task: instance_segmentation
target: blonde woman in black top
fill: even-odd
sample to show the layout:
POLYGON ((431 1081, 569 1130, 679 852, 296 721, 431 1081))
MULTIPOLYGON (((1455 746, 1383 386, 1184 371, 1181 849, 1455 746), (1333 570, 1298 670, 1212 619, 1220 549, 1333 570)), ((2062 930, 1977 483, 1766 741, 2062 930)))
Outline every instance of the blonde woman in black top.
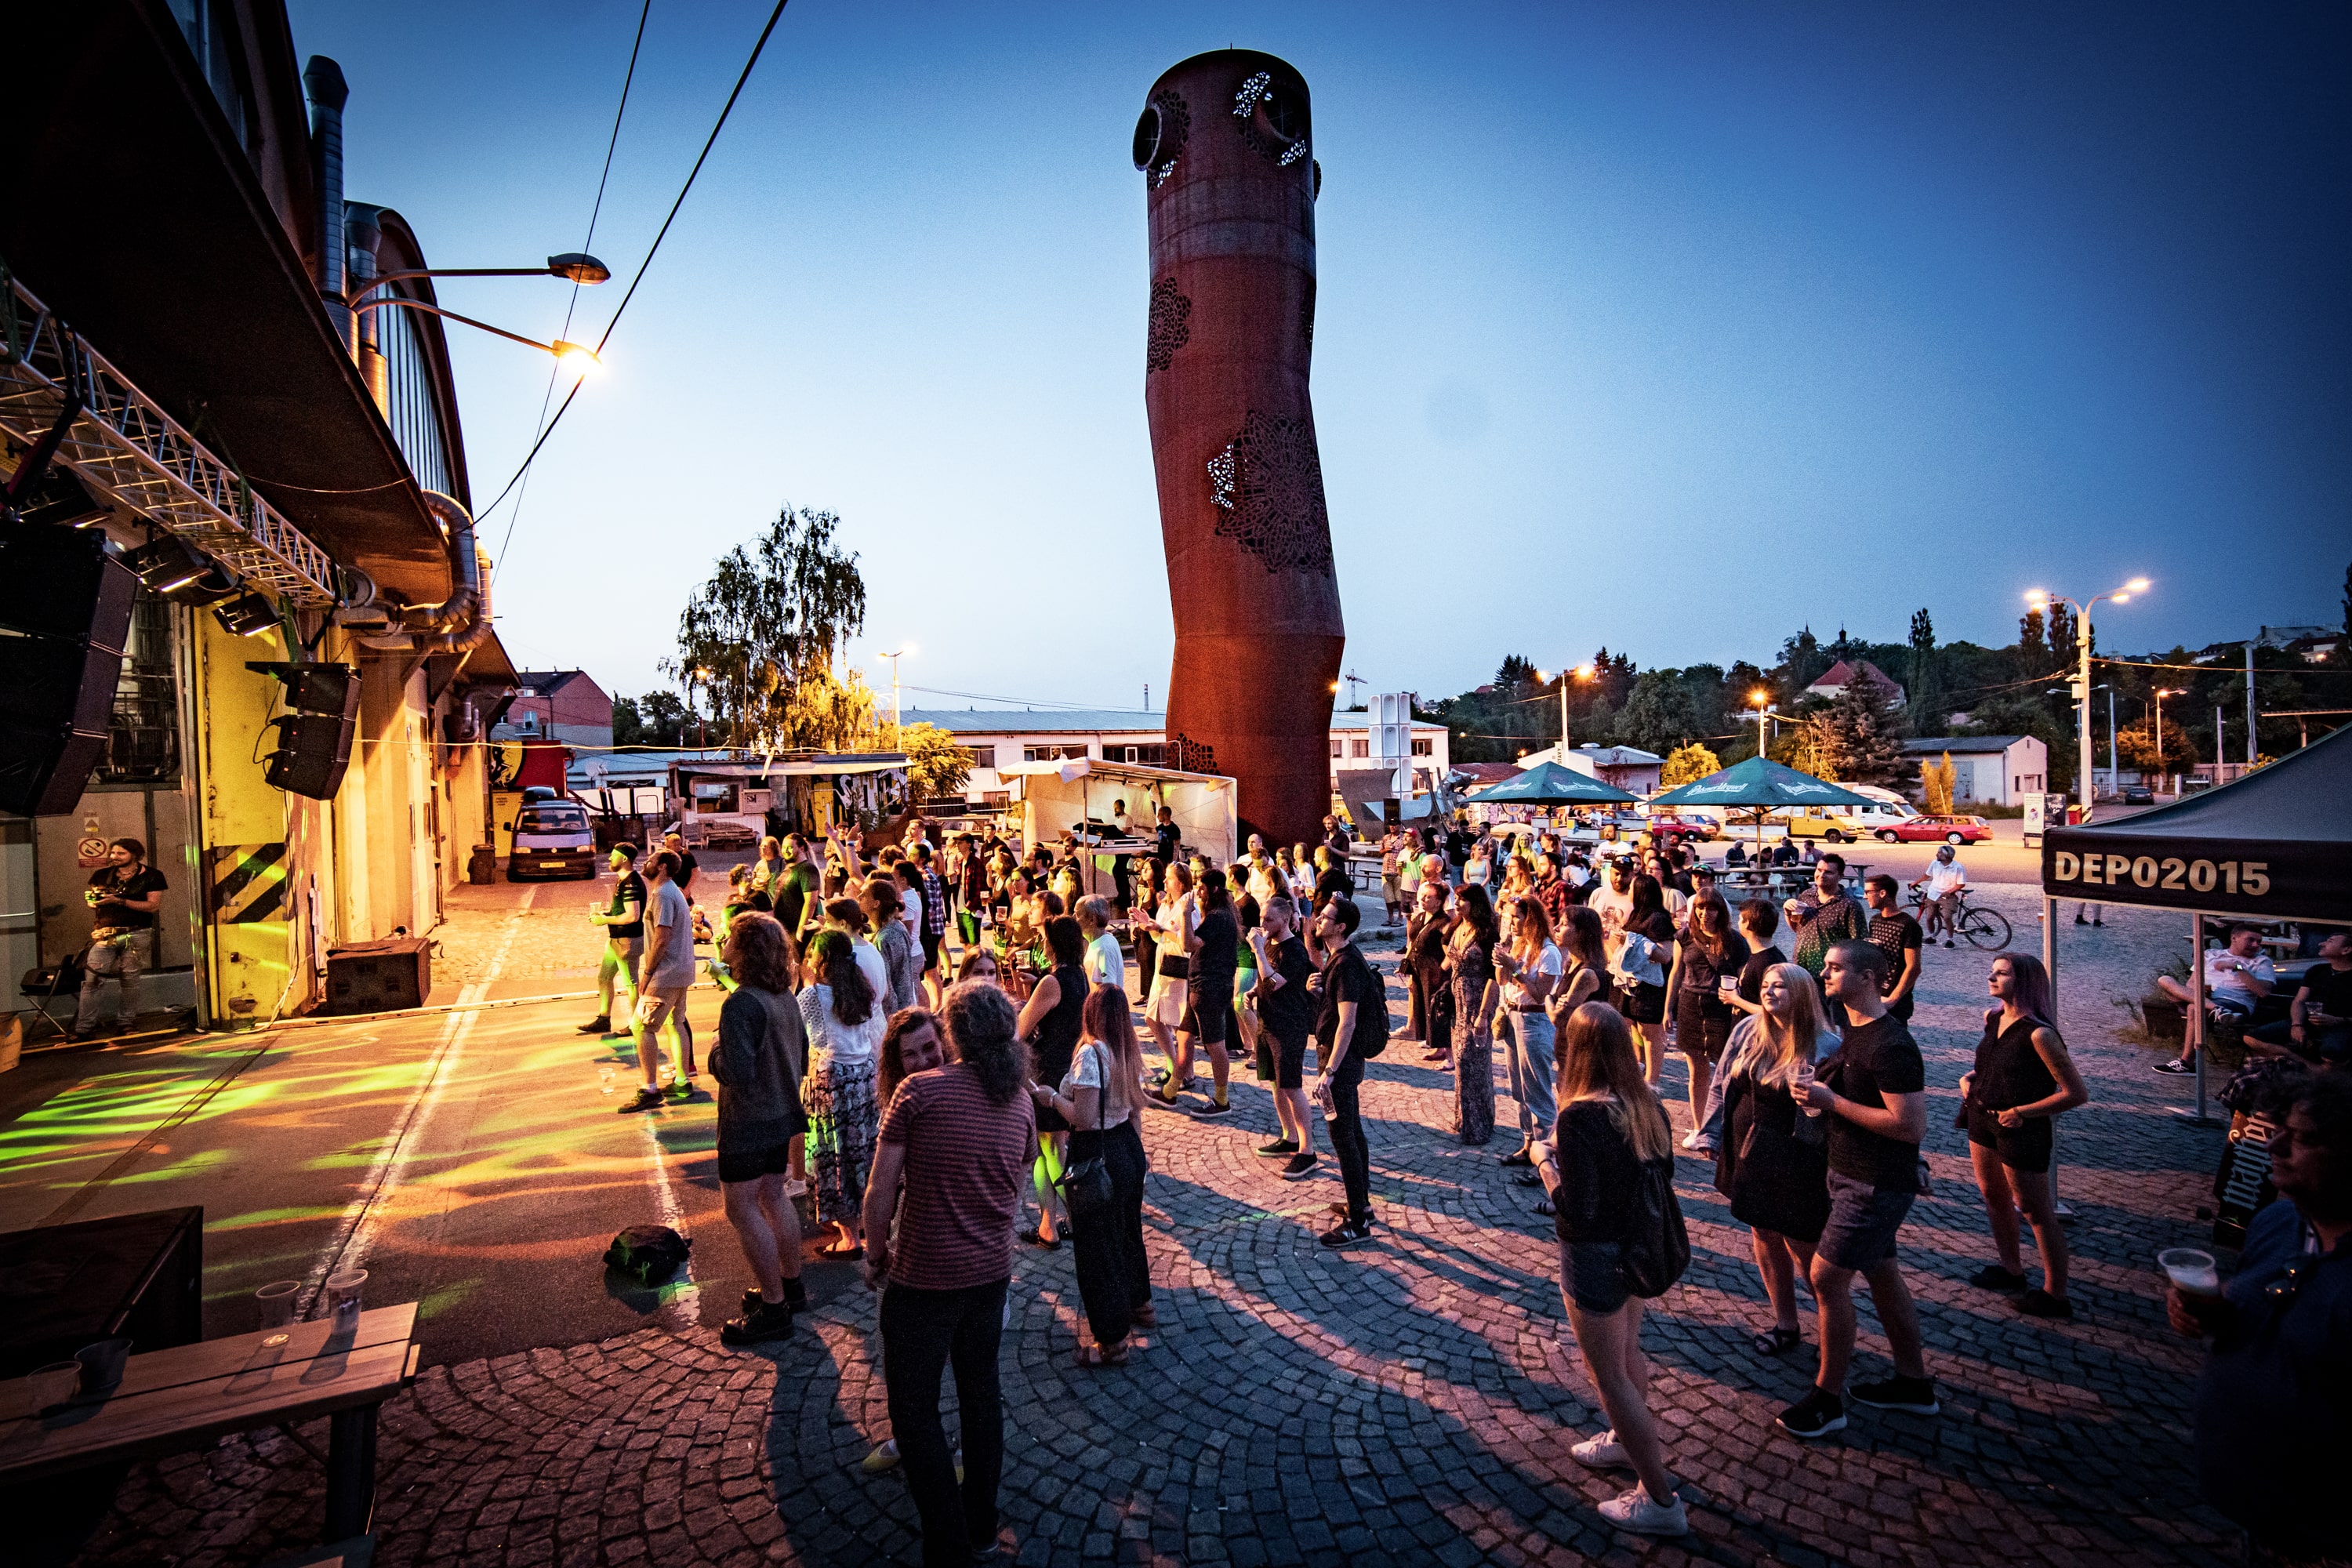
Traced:
POLYGON ((1612 1425, 1608 1432, 1573 1446, 1570 1456, 1591 1468, 1633 1468, 1641 1483, 1599 1508, 1618 1527, 1644 1534, 1682 1535, 1688 1531, 1686 1512, 1664 1463, 1659 1433, 1646 1402, 1650 1368, 1638 1341, 1644 1304, 1629 1288, 1621 1260, 1641 1221, 1639 1194, 1649 1168, 1673 1164, 1672 1133, 1665 1111, 1647 1082, 1630 1026, 1614 1008, 1590 1002, 1570 1016, 1560 1041, 1559 1115, 1545 1173, 1553 1184, 1563 1293, 1577 1346, 1612 1425))

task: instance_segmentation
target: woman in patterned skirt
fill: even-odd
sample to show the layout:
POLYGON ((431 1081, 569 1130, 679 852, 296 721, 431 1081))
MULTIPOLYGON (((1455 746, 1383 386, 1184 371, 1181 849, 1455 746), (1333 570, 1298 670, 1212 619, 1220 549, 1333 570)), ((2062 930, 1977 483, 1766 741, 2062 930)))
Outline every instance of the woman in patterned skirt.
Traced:
POLYGON ((876 1075, 879 1042, 888 1025, 887 1016, 846 933, 827 928, 809 942, 803 986, 797 998, 808 1039, 808 1070, 803 1081, 803 1108, 811 1123, 806 1137, 806 1160, 816 1219, 839 1232, 835 1243, 820 1250, 823 1257, 845 1258, 862 1255, 862 1205, 878 1130, 876 1075))
POLYGON ((1492 960, 1499 937, 1496 914, 1485 887, 1467 883, 1458 895, 1459 910, 1448 939, 1447 952, 1454 1001, 1455 1089, 1453 1130, 1465 1145, 1481 1146, 1491 1139, 1495 1119, 1492 1023, 1496 999, 1492 960))

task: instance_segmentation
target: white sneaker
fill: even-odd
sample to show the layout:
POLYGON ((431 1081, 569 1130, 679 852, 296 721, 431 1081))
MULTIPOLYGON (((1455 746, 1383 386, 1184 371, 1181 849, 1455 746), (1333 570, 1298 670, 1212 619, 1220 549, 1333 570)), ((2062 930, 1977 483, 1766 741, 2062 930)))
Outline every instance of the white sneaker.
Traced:
POLYGON ((1600 1513, 1620 1528, 1633 1532, 1660 1536, 1680 1536, 1687 1533, 1689 1529, 1686 1508, 1677 1494, 1670 1503, 1661 1504, 1651 1499, 1643 1486, 1638 1485, 1618 1497, 1598 1505, 1600 1513))
POLYGON ((1698 1130, 1695 1129, 1681 1140, 1681 1145, 1684 1149, 1695 1151, 1701 1147, 1698 1130))
POLYGON ((1570 1450, 1571 1457, 1589 1468, 1625 1468, 1629 1462, 1626 1451, 1617 1439, 1614 1430, 1611 1428, 1600 1435, 1574 1445, 1570 1450))

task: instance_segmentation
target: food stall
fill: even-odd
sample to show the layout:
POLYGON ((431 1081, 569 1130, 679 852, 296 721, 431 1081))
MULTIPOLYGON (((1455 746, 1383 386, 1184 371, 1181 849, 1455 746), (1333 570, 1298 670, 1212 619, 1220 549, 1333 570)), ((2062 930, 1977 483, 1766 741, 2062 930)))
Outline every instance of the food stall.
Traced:
POLYGON ((761 837, 796 830, 819 839, 839 826, 866 832, 881 827, 909 810, 906 755, 899 752, 856 753, 794 753, 742 761, 678 760, 669 765, 668 795, 682 834, 692 847, 755 848, 761 837))
POLYGON ((1059 846, 1066 834, 1093 850, 1083 858, 1087 891, 1108 893, 1113 889, 1112 865, 1118 855, 1139 856, 1153 852, 1152 827, 1161 805, 1171 808, 1185 851, 1199 851, 1222 868, 1237 858, 1238 791, 1231 777, 1091 759, 1061 762, 1015 764, 999 770, 1013 782, 1024 845, 1059 846), (1113 805, 1124 799, 1135 831, 1122 838, 1112 819, 1113 805))

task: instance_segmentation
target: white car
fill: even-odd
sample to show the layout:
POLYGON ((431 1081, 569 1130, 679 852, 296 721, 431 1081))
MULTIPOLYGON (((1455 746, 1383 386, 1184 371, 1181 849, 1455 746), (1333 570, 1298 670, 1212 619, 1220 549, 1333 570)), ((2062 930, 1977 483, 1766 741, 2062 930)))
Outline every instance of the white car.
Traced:
POLYGON ((585 808, 572 801, 550 800, 523 805, 515 820, 507 875, 509 881, 566 876, 593 880, 598 875, 599 852, 585 808))

